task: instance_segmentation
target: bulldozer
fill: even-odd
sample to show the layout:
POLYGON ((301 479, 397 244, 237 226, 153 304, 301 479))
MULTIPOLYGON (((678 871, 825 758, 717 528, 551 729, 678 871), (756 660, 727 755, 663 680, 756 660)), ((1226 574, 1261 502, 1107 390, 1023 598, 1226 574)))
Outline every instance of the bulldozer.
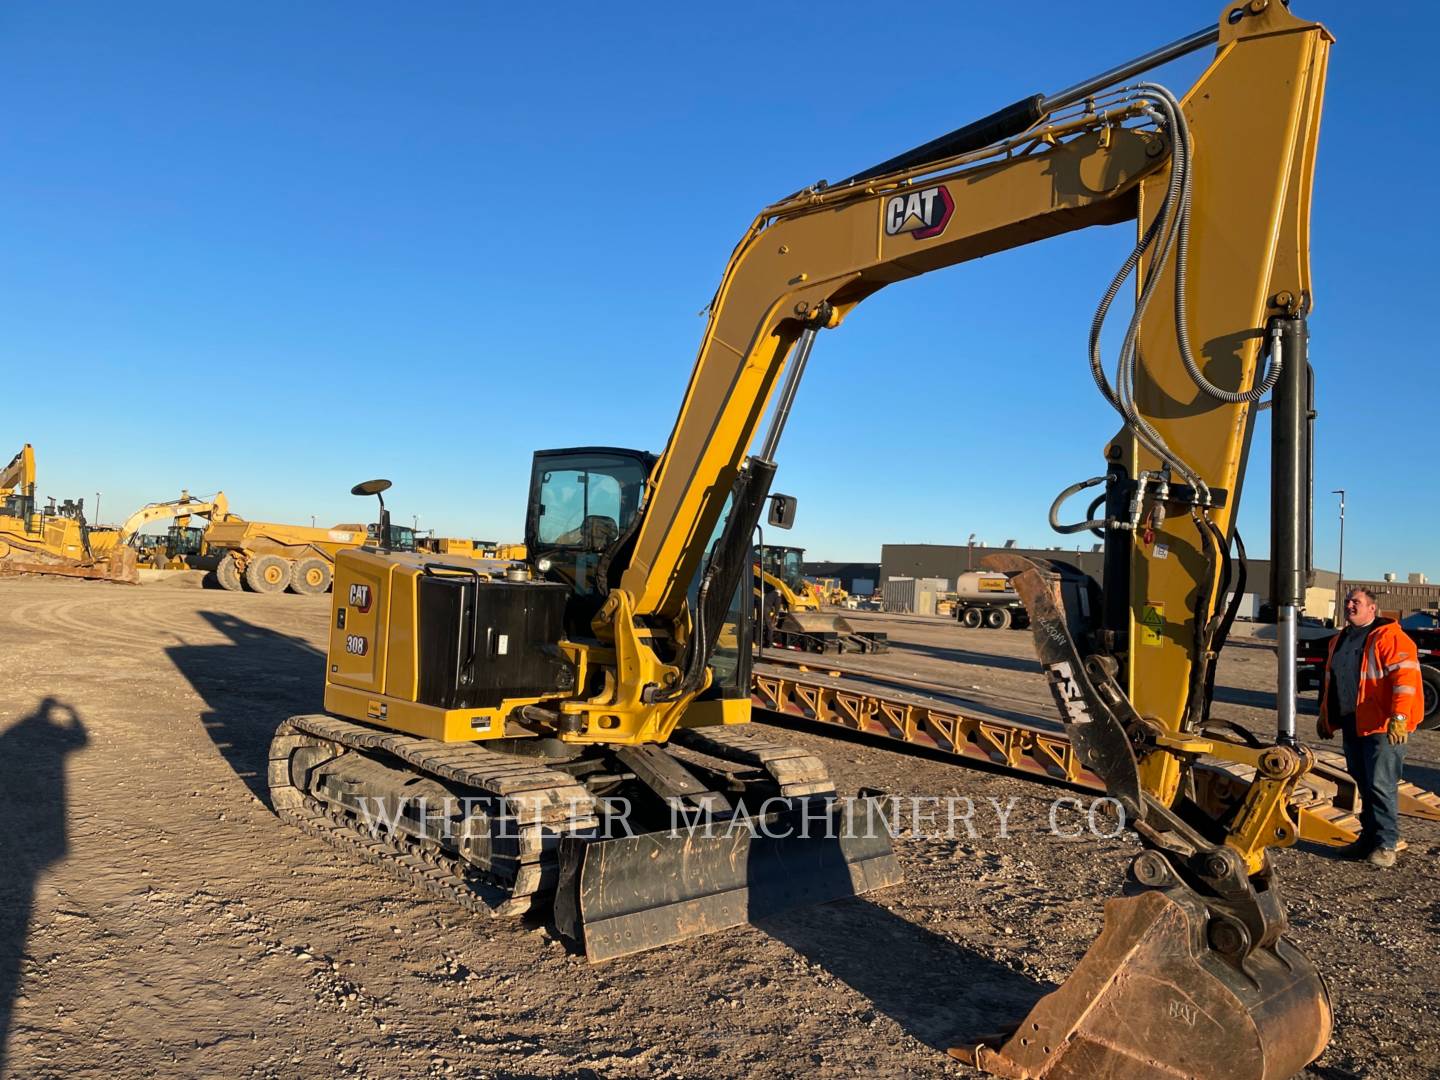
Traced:
MULTIPOLYGON (((1311 417, 1309 207, 1330 34, 1274 0, 1225 5, 1215 25, 1057 92, 1036 94, 840 181, 815 183, 762 209, 728 261, 672 432, 660 456, 592 446, 536 454, 529 487, 525 564, 494 576, 446 558, 370 545, 337 553, 323 712, 280 722, 268 761, 272 804, 284 818, 475 912, 547 911, 561 934, 597 961, 745 923, 774 910, 889 886, 900 876, 878 799, 839 799, 822 761, 750 727, 747 679, 753 623, 751 541, 761 517, 781 529, 793 520, 794 500, 770 494, 782 433, 816 343, 871 294, 921 274, 1088 227, 1134 222, 1135 246, 1101 292, 1084 373, 1119 420, 1094 476, 1065 486, 1049 512, 1059 533, 1094 532, 1105 544, 1104 588, 1071 568, 1008 554, 988 557, 1024 600, 1040 660, 1072 743, 1141 843, 1122 894, 1106 902, 1105 928, 1069 977, 1009 1032, 954 1047, 951 1053, 996 1076, 1053 1080, 1105 1077, 1284 1079, 1314 1060, 1328 1043, 1333 1013, 1322 975, 1291 940, 1271 848, 1296 841, 1290 797, 1314 755, 1295 738, 1294 636, 1309 571, 1311 417), (1215 663, 1233 621, 1244 557, 1234 525, 1258 413, 1269 403, 1272 581, 1279 617, 1278 737, 1271 745, 1241 745, 1209 734, 1215 663), (1190 776, 1207 758, 1254 768, 1242 802, 1215 810, 1193 800, 1190 776), (1211 63, 1183 96, 1140 76, 1165 61, 1213 47, 1211 63), (1133 276, 1135 310, 1108 362, 1099 344, 1111 303, 1133 276), (1059 520, 1067 497, 1099 488, 1083 521, 1059 520)), ((381 496, 382 538, 386 481, 365 482, 354 493, 381 496)))
POLYGON ((116 543, 118 535, 114 530, 92 530, 84 516, 84 500, 66 500, 58 506, 53 498, 44 506, 37 506, 35 453, 31 444, 26 443, 0 473, 0 574, 40 574, 138 583, 136 552, 116 543))

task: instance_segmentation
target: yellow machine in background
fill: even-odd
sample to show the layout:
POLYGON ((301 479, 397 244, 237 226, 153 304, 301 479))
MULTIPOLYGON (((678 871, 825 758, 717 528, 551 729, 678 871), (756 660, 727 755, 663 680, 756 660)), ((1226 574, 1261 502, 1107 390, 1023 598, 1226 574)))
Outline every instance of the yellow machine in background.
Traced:
POLYGON ((810 577, 807 581, 817 596, 821 606, 841 606, 849 597, 848 592, 844 589, 840 579, 832 577, 810 577))
POLYGON ((187 567, 186 559, 203 554, 205 528, 191 525, 191 517, 204 517, 209 524, 241 519, 230 514, 228 500, 222 491, 207 499, 193 497, 184 489, 176 500, 147 504, 130 515, 116 533, 115 542, 135 549, 141 565, 153 569, 179 569, 187 567), (149 523, 173 518, 165 536, 142 542, 146 535, 140 531, 149 523))
POLYGON ((754 593, 757 610, 764 624, 774 630, 789 613, 819 612, 819 597, 812 592, 803 575, 803 548, 767 546, 755 549, 753 570, 755 582, 754 593))
MULTIPOLYGON (((292 592, 303 595, 318 595, 331 589, 336 557, 341 551, 378 542, 377 525, 341 524, 328 528, 246 520, 222 511, 203 532, 203 557, 196 558, 193 550, 181 550, 188 564, 213 570, 220 585, 231 591, 245 590, 264 593, 292 592)), ((420 551, 482 562, 490 573, 499 569, 498 563, 525 558, 524 546, 450 538, 418 537, 412 527, 390 523, 384 548, 393 551, 420 551)), ((169 555, 175 557, 177 539, 172 532, 169 555)), ((194 546, 195 538, 188 533, 180 538, 194 546)))
MULTIPOLYGON (((1318 1056, 1330 1037, 1331 1008, 1320 974, 1291 941, 1268 848, 1295 842, 1290 796, 1313 757, 1294 740, 1293 621, 1307 575, 1309 200, 1330 35, 1271 0, 1226 6, 1217 25, 1055 95, 1037 95, 850 178, 805 189, 764 209, 730 257, 673 431, 660 457, 608 447, 542 452, 533 465, 526 531, 529 570, 492 578, 429 556, 367 547, 338 554, 323 714, 283 722, 270 751, 271 794, 277 810, 341 845, 415 869, 417 882, 469 906, 515 911, 548 896, 558 928, 599 959, 735 924, 772 909, 886 885, 898 874, 886 839, 865 828, 870 806, 842 807, 820 762, 747 727, 751 540, 769 495, 781 433, 815 342, 875 291, 927 272, 1094 225, 1136 222, 1137 246, 1103 292, 1086 372, 1121 423, 1103 450, 1103 474, 1066 487, 1050 518, 1060 532, 1096 531, 1105 541, 1105 590, 1069 567, 992 555, 1022 598, 1071 743, 1114 798, 1145 849, 1132 863, 1127 894, 1107 902, 1105 929, 1068 980, 1036 1005, 1012 1036, 951 1051, 990 1072, 1009 1077, 1287 1078, 1318 1056), (1259 404, 1271 394, 1273 591, 1281 612, 1280 739, 1252 748, 1209 735, 1214 666, 1242 592, 1234 522, 1259 404), (781 824, 811 813, 834 829, 823 838, 712 835, 762 798, 782 800, 763 820, 781 824), (1207 755, 1255 769, 1239 803, 1200 805, 1186 780, 1207 755), (1155 83, 1118 84, 1164 61, 1211 44, 1215 58, 1182 100, 1155 83), (1105 313, 1132 271, 1138 276, 1135 314, 1109 371, 1099 349, 1105 313), (1061 525, 1056 512, 1067 494, 1101 488, 1087 520, 1061 525), (615 799, 624 797, 636 835, 614 836, 615 799)), ((788 498, 772 505, 770 524, 787 525, 788 498)))
POLYGON ((755 609, 763 644, 814 652, 879 652, 888 648, 887 634, 874 631, 859 633, 842 616, 820 613, 822 591, 803 575, 804 548, 765 545, 756 549, 753 564, 755 609))
MULTIPOLYGON (((342 550, 359 547, 375 539, 363 524, 345 524, 321 528, 231 518, 212 522, 204 533, 205 565, 212 565, 219 584, 227 590, 278 593, 288 590, 301 595, 319 595, 331 588, 336 555, 342 550)), ((414 529, 392 525, 388 546, 394 550, 415 550, 414 529)))
POLYGON ((117 534, 112 530, 91 530, 84 517, 83 500, 66 500, 58 508, 52 498, 47 507, 37 507, 35 454, 27 442, 0 473, 0 574, 31 573, 132 582, 138 581, 134 551, 114 545, 117 534))
POLYGON ((428 536, 416 536, 416 550, 476 559, 507 561, 522 561, 527 557, 524 543, 511 543, 505 544, 489 541, 428 536))

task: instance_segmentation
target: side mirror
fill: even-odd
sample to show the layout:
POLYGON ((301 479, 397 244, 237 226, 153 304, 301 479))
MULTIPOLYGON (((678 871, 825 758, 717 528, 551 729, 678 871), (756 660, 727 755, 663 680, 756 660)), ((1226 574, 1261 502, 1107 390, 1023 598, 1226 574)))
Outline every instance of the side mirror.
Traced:
POLYGON ((770 505, 766 523, 774 527, 787 530, 793 527, 798 506, 798 500, 791 496, 780 494, 769 495, 770 505))

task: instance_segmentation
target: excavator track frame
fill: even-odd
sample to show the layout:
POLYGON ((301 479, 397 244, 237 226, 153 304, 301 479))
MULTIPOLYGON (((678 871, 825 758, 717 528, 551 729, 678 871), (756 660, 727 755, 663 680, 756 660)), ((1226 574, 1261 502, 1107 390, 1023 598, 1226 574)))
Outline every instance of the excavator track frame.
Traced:
MULTIPOLYGON (((504 753, 484 744, 447 743, 370 727, 323 714, 294 716, 281 724, 269 746, 268 777, 272 807, 283 820, 419 888, 476 914, 495 916, 553 915, 560 934, 596 962, 740 925, 762 914, 900 883, 901 875, 878 799, 839 804, 823 761, 807 751, 778 743, 748 728, 685 729, 674 740, 693 765, 706 758, 726 763, 753 777, 765 825, 758 838, 707 818, 680 830, 607 836, 604 803, 571 774, 538 758, 504 753), (362 813, 335 788, 362 784, 380 768, 435 781, 464 807, 459 838, 437 837, 421 829, 392 826, 406 816, 394 803, 381 814, 362 813), (756 860, 786 885, 764 896, 752 892, 749 879, 756 860), (770 841, 772 830, 829 821, 798 844, 770 841), (672 885, 658 898, 652 892, 658 858, 672 885), (495 826, 514 822, 514 832, 495 826)), ((386 799, 396 787, 382 781, 354 799, 386 799)))

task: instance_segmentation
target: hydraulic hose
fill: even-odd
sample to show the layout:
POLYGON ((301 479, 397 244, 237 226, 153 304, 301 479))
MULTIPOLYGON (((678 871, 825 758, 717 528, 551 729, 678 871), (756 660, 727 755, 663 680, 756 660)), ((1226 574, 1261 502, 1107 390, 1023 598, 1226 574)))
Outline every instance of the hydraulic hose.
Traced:
MULTIPOLYGON (((1052 503, 1049 513, 1049 523, 1053 531, 1062 534, 1072 534, 1102 528, 1107 524, 1103 517, 1063 526, 1058 519, 1058 513, 1062 504, 1076 493, 1107 481, 1107 476, 1098 476, 1072 484, 1063 490, 1052 503)), ((1086 514, 1093 514, 1095 507, 1104 502, 1104 495, 1092 503, 1086 514)))

